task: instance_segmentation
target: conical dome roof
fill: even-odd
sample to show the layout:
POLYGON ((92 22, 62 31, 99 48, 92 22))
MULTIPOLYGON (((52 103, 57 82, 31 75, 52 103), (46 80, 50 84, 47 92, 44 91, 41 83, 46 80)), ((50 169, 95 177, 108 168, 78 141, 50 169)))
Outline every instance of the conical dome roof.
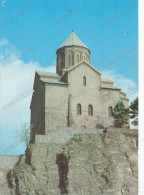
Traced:
POLYGON ((60 48, 66 46, 75 46, 73 45, 77 46, 81 46, 86 48, 89 49, 79 38, 73 31, 69 36, 60 47, 60 48))

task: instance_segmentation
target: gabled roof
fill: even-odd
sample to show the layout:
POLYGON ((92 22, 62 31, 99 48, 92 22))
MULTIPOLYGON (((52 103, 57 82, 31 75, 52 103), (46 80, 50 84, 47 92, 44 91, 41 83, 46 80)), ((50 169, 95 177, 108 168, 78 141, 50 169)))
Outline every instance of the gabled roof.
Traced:
POLYGON ((49 72, 41 71, 35 71, 35 75, 33 87, 34 90, 37 81, 43 79, 47 79, 55 81, 59 81, 61 77, 62 76, 57 75, 59 74, 49 72))
POLYGON ((62 77, 58 75, 58 74, 50 72, 40 71, 36 71, 37 74, 42 77, 62 77))
POLYGON ((102 86, 99 88, 103 89, 116 90, 120 90, 122 89, 112 86, 102 86))
POLYGON ((124 100, 129 101, 129 99, 125 97, 120 97, 121 100, 124 100))
POLYGON ((101 82, 112 83, 113 83, 115 82, 111 80, 106 78, 101 78, 101 82))
POLYGON ((120 94, 126 97, 126 93, 122 91, 121 90, 120 94))
POLYGON ((59 48, 66 46, 75 46, 73 45, 77 46, 81 46, 86 48, 89 49, 79 38, 73 31, 69 36, 59 48))
POLYGON ((102 74, 92 66, 90 65, 92 64, 90 64, 84 60, 82 61, 68 69, 67 69, 64 75, 66 74, 66 72, 69 72, 75 69, 81 65, 83 63, 93 70, 95 72, 100 75, 102 74))
POLYGON ((69 84, 61 81, 58 81, 52 80, 45 78, 41 78, 40 80, 45 83, 54 84, 64 85, 68 85, 69 84))

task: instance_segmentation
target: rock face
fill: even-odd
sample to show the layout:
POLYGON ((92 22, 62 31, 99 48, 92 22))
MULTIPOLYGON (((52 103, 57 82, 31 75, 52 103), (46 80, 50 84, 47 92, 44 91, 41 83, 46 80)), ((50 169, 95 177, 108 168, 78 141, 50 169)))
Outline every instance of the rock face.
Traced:
POLYGON ((1 155, 0 158, 0 195, 11 195, 11 189, 9 188, 8 187, 7 175, 10 170, 10 169, 14 168, 15 163, 18 161, 19 157, 20 156, 7 156, 1 155))
POLYGON ((59 194, 77 195, 137 195, 137 151, 136 138, 130 138, 118 133, 106 133, 100 134, 84 134, 74 135, 68 143, 62 145, 54 144, 32 144, 30 149, 26 151, 26 155, 20 157, 19 161, 13 170, 9 172, 8 177, 7 175, 10 190, 12 195, 61 195, 59 194))
POLYGON ((3 195, 11 195, 11 191, 8 187, 7 178, 7 171, 2 169, 0 169, 0 194, 3 195))

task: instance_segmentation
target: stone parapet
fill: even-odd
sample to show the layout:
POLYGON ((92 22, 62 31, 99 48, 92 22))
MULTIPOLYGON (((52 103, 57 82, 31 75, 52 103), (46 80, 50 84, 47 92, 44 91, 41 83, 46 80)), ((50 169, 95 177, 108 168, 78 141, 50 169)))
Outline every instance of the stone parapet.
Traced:
POLYGON ((133 129, 121 128, 113 127, 109 127, 105 129, 104 132, 109 133, 120 133, 126 135, 124 136, 134 137, 138 138, 138 129, 133 129))
POLYGON ((36 135, 35 138, 35 143, 65 143, 72 138, 74 134, 79 134, 96 133, 103 133, 103 130, 105 129, 101 129, 87 128, 77 128, 68 127, 64 128, 58 129, 57 130, 46 135, 36 135))

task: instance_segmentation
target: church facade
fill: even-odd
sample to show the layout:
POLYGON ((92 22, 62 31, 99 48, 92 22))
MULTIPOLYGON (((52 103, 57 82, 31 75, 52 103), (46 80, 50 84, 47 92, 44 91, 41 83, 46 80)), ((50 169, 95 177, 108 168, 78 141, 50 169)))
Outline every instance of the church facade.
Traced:
POLYGON ((56 51, 57 57, 56 73, 36 71, 33 89, 34 89, 30 109, 31 107, 31 120, 33 137, 36 134, 40 134, 44 135, 50 132, 58 130, 60 128, 69 127, 67 126, 82 128, 80 127, 91 128, 95 128, 99 124, 103 125, 104 127, 113 125, 114 121, 112 115, 112 110, 115 106, 118 100, 122 100, 127 108, 129 100, 128 100, 125 93, 121 89, 114 86, 114 82, 108 79, 102 77, 101 73, 93 67, 90 63, 90 50, 78 37, 73 31, 66 40, 56 51))

